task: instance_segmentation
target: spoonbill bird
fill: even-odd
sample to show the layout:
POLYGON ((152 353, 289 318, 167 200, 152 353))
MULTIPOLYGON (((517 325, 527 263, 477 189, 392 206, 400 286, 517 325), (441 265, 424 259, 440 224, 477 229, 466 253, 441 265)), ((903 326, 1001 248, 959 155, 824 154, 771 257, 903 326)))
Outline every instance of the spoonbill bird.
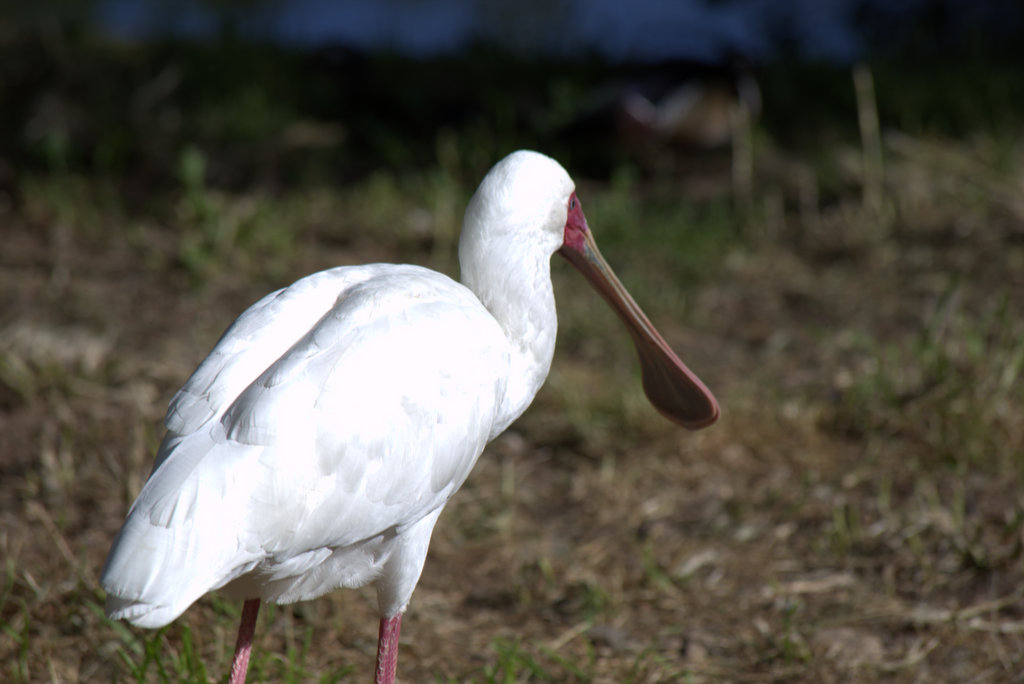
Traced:
POLYGON ((485 446, 526 410, 548 374, 556 338, 556 313, 550 273, 550 256, 559 251, 595 286, 627 326, 640 356, 644 389, 652 404, 669 419, 693 430, 713 423, 719 415, 715 398, 670 349, 600 256, 569 175, 556 161, 536 152, 518 151, 503 159, 488 173, 468 205, 459 245, 462 284, 418 266, 379 264, 335 268, 308 276, 258 301, 232 324, 171 402, 165 420, 167 430, 151 474, 115 540, 102 573, 107 615, 150 629, 169 624, 205 593, 217 589, 245 601, 230 681, 244 682, 260 599, 282 604, 314 598, 339 587, 375 586, 381 616, 375 682, 394 682, 400 623, 422 570, 432 530, 445 504, 465 480, 485 446))

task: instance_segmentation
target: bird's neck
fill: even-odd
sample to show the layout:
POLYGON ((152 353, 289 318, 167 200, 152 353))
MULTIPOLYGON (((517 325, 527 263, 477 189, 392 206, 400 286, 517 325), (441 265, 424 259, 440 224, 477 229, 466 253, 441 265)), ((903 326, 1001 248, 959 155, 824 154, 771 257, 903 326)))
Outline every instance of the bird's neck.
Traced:
POLYGON ((460 245, 462 281, 476 295, 502 328, 509 343, 510 363, 506 396, 499 421, 491 437, 501 432, 527 408, 547 377, 553 356, 557 329, 557 319, 550 273, 550 255, 525 252, 512 244, 505 250, 487 250, 483 252, 460 245))

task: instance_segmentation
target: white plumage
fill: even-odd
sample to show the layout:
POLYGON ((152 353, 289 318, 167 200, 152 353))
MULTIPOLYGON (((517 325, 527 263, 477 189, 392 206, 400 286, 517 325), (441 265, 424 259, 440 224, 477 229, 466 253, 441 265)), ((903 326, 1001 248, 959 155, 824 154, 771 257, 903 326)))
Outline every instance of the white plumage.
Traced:
MULTIPOLYGON (((421 572, 433 526, 445 503, 463 483, 485 446, 525 410, 547 376, 554 349, 556 321, 549 262, 553 252, 568 249, 576 202, 572 180, 556 162, 536 153, 519 151, 502 161, 488 174, 469 205, 459 246, 463 284, 417 266, 379 264, 337 268, 311 275, 257 302, 237 319, 171 402, 166 418, 167 431, 152 472, 115 541, 102 574, 109 616, 147 627, 165 626, 209 590, 222 589, 230 596, 283 603, 314 598, 333 589, 376 583, 381 618, 398 617, 405 609, 421 572)), ((675 359, 678 368, 658 372, 679 375, 674 391, 699 405, 672 412, 672 398, 651 398, 669 416, 694 427, 714 420, 718 409, 707 390, 675 359)), ((586 240, 593 244, 581 212, 577 211, 586 240)), ((631 329, 640 350, 645 333, 631 329)))

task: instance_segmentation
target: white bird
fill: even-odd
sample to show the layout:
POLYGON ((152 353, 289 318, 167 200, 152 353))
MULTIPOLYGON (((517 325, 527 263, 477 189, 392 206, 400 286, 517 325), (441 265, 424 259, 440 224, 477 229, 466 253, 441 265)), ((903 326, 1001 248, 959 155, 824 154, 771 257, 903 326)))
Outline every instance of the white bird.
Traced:
POLYGON ((381 617, 375 682, 394 682, 400 622, 422 570, 434 524, 448 500, 464 482, 482 451, 528 407, 548 374, 556 338, 556 314, 549 258, 558 251, 586 276, 625 322, 639 352, 645 391, 655 407, 670 419, 694 430, 718 418, 717 401, 671 350, 601 258, 568 174, 557 162, 537 152, 519 151, 502 160, 488 173, 467 207, 459 248, 462 283, 418 266, 379 264, 335 268, 311 275, 267 296, 242 313, 170 403, 165 421, 167 430, 151 474, 115 540, 102 573, 107 615, 150 629, 169 624, 205 593, 218 589, 245 601, 231 681, 244 681, 260 599, 281 604, 310 599, 340 587, 375 585, 381 617))

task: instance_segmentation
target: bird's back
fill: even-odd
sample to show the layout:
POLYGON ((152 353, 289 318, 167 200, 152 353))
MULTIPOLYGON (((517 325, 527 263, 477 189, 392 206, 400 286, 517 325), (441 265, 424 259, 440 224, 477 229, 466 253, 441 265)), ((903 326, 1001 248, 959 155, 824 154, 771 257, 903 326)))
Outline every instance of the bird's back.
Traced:
POLYGON ((152 473, 111 550, 101 581, 108 594, 108 613, 146 627, 167 624, 207 591, 226 585, 240 594, 284 602, 311 598, 340 586, 355 586, 377 580, 389 555, 404 543, 426 543, 411 536, 428 535, 437 512, 464 481, 500 419, 508 362, 508 343, 499 326, 468 289, 433 271, 409 266, 373 265, 324 271, 266 297, 240 316, 172 401, 166 420, 168 430, 152 473))

